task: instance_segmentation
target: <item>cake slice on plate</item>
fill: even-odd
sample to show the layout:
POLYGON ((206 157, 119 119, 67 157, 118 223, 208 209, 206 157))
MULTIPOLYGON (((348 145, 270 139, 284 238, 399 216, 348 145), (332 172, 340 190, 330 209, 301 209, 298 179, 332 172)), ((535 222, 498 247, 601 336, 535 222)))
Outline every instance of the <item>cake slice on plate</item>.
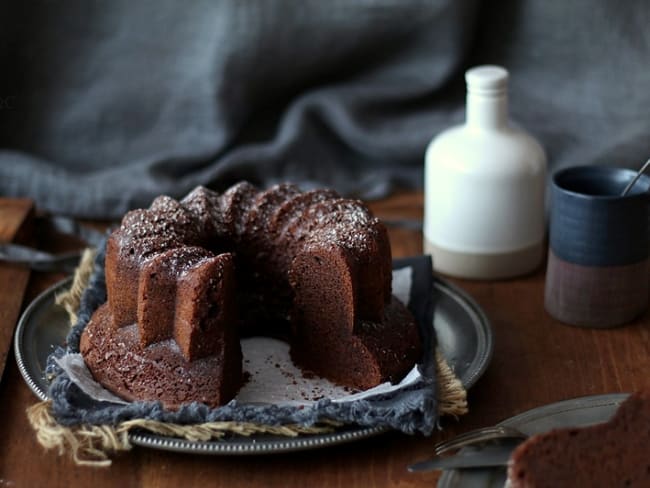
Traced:
POLYGON ((650 487, 650 388, 631 395, 623 402, 610 420, 601 424, 579 428, 562 428, 533 436, 518 447, 511 457, 508 468, 508 488, 615 487, 650 487))

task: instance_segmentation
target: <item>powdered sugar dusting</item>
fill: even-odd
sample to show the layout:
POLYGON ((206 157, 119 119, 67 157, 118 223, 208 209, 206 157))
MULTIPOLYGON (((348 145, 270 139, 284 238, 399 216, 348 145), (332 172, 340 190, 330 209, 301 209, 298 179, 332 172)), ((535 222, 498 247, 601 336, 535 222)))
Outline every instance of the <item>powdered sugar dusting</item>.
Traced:
POLYGON ((179 276, 206 260, 214 256, 212 252, 200 247, 188 246, 171 249, 155 257, 161 261, 165 270, 171 275, 179 276))
POLYGON ((219 194, 200 185, 181 200, 181 205, 189 211, 193 213, 201 228, 202 233, 209 235, 216 235, 220 236, 225 233, 220 202, 219 194))
POLYGON ((139 248, 144 252, 157 249, 162 250, 184 243, 193 243, 197 241, 199 234, 199 228, 197 220, 175 200, 168 196, 157 197, 149 210, 137 210, 127 213, 124 218, 120 229, 123 245, 139 248))
POLYGON ((300 193, 298 187, 292 184, 280 184, 272 187, 266 191, 259 194, 252 206, 249 215, 247 225, 250 233, 254 234, 262 231, 266 231, 271 217, 283 203, 294 197, 300 193))
POLYGON ((309 241, 320 241, 324 243, 338 244, 348 249, 354 249, 364 253, 377 248, 375 241, 376 236, 375 227, 380 224, 372 215, 366 206, 358 200, 338 199, 311 207, 306 214, 306 219, 310 224, 312 234, 309 241))
POLYGON ((313 205, 340 197, 337 193, 331 190, 312 190, 295 196, 282 204, 275 213, 271 216, 268 227, 269 231, 280 234, 294 221, 299 220, 304 221, 305 211, 313 205))
POLYGON ((244 232, 244 225, 247 219, 247 214, 258 193, 257 189, 248 182, 241 182, 227 190, 221 197, 221 208, 223 221, 231 235, 231 238, 237 242, 244 232))

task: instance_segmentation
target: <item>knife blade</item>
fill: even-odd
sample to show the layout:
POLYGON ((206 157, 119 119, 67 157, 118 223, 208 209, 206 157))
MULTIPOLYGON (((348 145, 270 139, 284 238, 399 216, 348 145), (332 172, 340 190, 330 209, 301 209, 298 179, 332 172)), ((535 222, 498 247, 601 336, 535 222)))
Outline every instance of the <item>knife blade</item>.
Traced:
POLYGON ((477 450, 463 451, 451 456, 439 457, 416 463, 408 467, 408 472, 421 472, 435 470, 457 469, 478 468, 485 468, 503 466, 507 466, 510 457, 516 445, 511 443, 494 446, 488 446, 477 450))
POLYGON ((5 261, 11 263, 29 267, 34 270, 47 272, 56 271, 73 272, 79 264, 81 252, 74 252, 55 255, 26 246, 10 243, 0 243, 0 261, 5 261))

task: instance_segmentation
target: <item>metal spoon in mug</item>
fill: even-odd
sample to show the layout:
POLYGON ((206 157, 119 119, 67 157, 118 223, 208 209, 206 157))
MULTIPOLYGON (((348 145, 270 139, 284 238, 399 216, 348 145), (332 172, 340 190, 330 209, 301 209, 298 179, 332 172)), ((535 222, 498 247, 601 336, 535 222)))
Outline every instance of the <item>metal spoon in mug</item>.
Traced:
POLYGON ((626 196, 640 177, 650 165, 650 159, 648 159, 645 163, 640 169, 635 176, 631 181, 625 188, 622 193, 621 196, 626 196))

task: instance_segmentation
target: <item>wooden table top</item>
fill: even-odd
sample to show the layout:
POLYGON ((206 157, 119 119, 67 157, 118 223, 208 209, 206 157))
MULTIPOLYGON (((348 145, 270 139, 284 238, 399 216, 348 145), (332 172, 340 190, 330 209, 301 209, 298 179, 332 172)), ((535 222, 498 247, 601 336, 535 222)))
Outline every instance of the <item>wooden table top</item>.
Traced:
MULTIPOLYGON (((485 374, 468 393, 470 413, 458 419, 446 418, 441 431, 428 438, 391 433, 349 444, 290 454, 234 457, 180 454, 135 447, 131 452, 114 457, 113 465, 108 468, 77 467, 68 456, 45 450, 38 444, 25 415, 25 409, 37 401, 24 382, 10 351, 0 390, 0 487, 72 486, 115 487, 221 486, 228 487, 300 487, 311 486, 358 487, 434 487, 440 473, 409 474, 406 470, 407 464, 430 457, 432 443, 473 428, 493 424, 526 410, 546 404, 579 396, 632 391, 650 385, 650 316, 648 312, 632 324, 612 330, 579 329, 562 325, 545 313, 543 306, 544 269, 543 265, 536 273, 519 279, 481 282, 451 279, 477 301, 491 321, 495 340, 494 356, 485 374)), ((10 315, 12 308, 22 310, 44 289, 62 279, 64 275, 23 271, 0 263, 0 320, 13 320, 10 315), (24 298, 18 285, 23 276, 30 276, 24 298)), ((422 218, 422 196, 419 192, 397 195, 371 205, 378 216, 384 218, 422 218)), ((420 254, 422 249, 420 231, 391 227, 390 235, 394 257, 420 254)), ((7 224, 10 212, 25 212, 24 204, 0 198, 0 241, 12 239, 14 235, 7 224)), ((39 247, 57 252, 77 247, 79 243, 45 233, 39 247)))

